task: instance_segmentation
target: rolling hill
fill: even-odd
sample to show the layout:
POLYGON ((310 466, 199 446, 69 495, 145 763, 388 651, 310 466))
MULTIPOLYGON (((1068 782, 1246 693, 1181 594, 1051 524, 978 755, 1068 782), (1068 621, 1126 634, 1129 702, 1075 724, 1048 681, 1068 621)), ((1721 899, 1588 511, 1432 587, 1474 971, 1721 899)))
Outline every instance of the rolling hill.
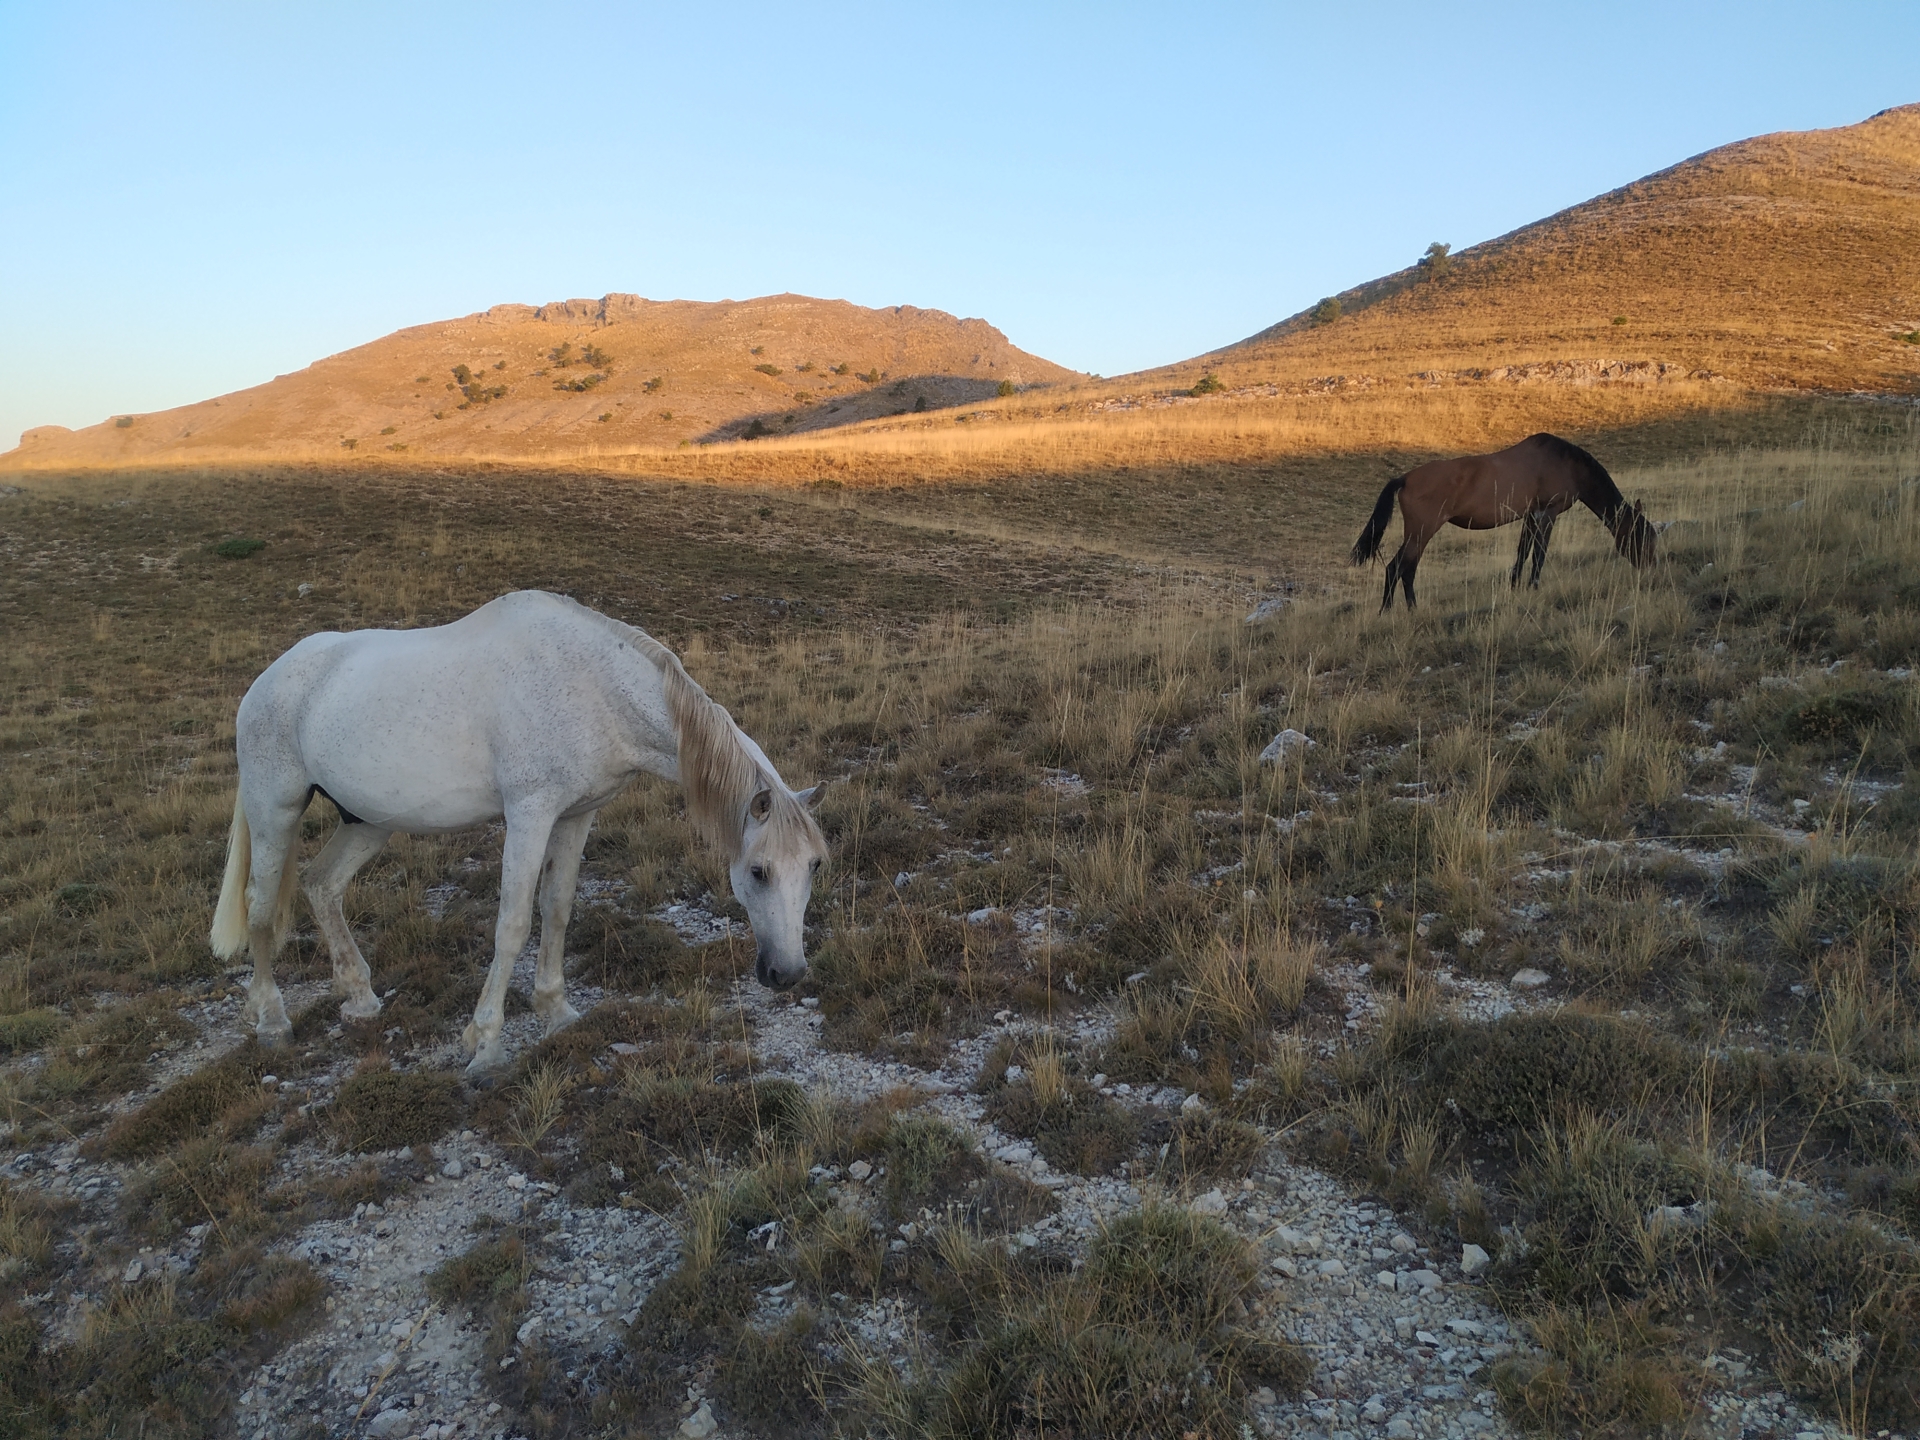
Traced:
POLYGON ((81 430, 30 429, 0 468, 46 468, 285 459, 488 459, 780 478, 794 449, 831 450, 866 479, 1037 472, 1233 455, 1250 463, 1283 454, 1471 448, 1505 442, 1536 428, 1616 432, 1663 416, 1729 414, 1786 397, 1920 397, 1920 105, 1906 105, 1843 128, 1767 135, 1720 147, 1508 234, 1349 289, 1316 307, 1194 359, 1113 379, 1085 377, 1019 350, 988 323, 905 306, 877 310, 789 294, 741 302, 652 301, 625 294, 539 306, 502 305, 466 318, 406 329, 248 390, 157 414, 124 416, 81 430), (785 438, 787 445, 709 448, 711 442, 785 438), (1143 422, 1174 428, 1141 444, 1143 422))
POLYGON ((1075 379, 1074 373, 1019 350, 987 322, 904 306, 872 310, 841 301, 782 295, 740 302, 657 301, 617 294, 539 306, 506 304, 460 319, 411 327, 249 389, 172 410, 116 418, 78 431, 52 425, 28 431, 6 460, 28 466, 123 464, 189 459, 304 457, 328 453, 391 454, 397 458, 470 456, 533 457, 549 449, 623 449, 806 431, 992 397, 1005 385, 1028 387, 1075 379))
POLYGON ((1843 128, 1766 135, 1717 148, 1530 225, 1449 256, 1442 275, 1420 264, 1338 294, 1338 319, 1305 311, 1220 350, 1131 380, 1189 383, 1211 369, 1224 384, 1418 378, 1433 382, 1544 381, 1651 383, 1712 376, 1749 388, 1920 394, 1920 105, 1906 105, 1843 128))

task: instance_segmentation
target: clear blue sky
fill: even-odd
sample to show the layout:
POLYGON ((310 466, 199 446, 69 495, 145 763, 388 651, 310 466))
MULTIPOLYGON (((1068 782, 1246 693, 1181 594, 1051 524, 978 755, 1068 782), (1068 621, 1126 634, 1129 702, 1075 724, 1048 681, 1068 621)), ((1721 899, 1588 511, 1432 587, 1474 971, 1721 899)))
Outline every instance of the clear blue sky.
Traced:
POLYGON ((1435 238, 1463 247, 1721 143, 1759 132, 1838 125, 1920 97, 1920 4, 1386 4, 1115 6, 707 6, 56 4, 0 0, 0 449, 31 423, 84 424, 238 389, 398 328, 493 305, 630 291, 657 298, 740 298, 784 290, 987 317, 1018 344, 1069 366, 1111 374, 1185 357, 1250 333, 1330 292, 1408 263, 1435 238))

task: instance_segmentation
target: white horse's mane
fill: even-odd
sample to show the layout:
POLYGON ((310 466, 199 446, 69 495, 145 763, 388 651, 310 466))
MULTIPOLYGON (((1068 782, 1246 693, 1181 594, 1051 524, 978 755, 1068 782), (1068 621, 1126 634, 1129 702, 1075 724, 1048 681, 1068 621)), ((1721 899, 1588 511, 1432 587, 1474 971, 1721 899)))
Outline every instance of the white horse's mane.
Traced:
POLYGON ((814 817, 777 776, 767 773, 728 711, 710 697, 688 673, 675 653, 647 632, 584 606, 579 609, 603 622, 656 666, 660 673, 678 744, 678 769, 690 819, 698 832, 731 860, 737 859, 743 847, 749 804, 760 790, 770 791, 771 809, 765 823, 778 834, 796 827, 813 843, 823 843, 814 817))

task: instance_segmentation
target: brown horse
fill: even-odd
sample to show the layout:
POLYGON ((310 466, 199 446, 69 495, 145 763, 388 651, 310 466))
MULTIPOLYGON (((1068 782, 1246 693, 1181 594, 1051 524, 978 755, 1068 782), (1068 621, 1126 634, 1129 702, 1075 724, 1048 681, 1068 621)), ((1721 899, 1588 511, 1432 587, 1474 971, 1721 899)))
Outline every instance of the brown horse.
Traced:
POLYGON ((1641 568, 1653 563, 1656 532, 1637 501, 1630 507, 1603 466, 1587 450, 1550 434, 1538 433, 1506 449, 1490 454, 1429 462, 1386 484, 1369 521, 1350 554, 1351 564, 1364 564, 1376 559, 1398 495, 1403 521, 1403 544, 1388 565, 1382 611, 1392 608, 1396 585, 1403 586, 1407 608, 1415 607, 1414 576, 1423 551, 1444 523, 1480 531, 1523 521, 1519 549, 1510 580, 1516 588, 1531 551, 1533 562, 1530 585, 1537 586, 1554 522, 1577 501, 1588 506, 1613 534, 1617 552, 1641 568))

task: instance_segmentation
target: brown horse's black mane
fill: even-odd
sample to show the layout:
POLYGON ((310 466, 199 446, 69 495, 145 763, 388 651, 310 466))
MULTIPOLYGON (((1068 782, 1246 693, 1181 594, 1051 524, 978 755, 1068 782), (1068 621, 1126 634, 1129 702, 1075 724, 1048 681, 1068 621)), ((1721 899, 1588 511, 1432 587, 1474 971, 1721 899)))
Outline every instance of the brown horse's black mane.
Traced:
POLYGON ((1547 432, 1539 432, 1529 438, 1529 442, 1537 445, 1571 466, 1578 477, 1581 503, 1585 504, 1610 528, 1614 526, 1619 511, 1626 503, 1623 495, 1603 465, 1589 452, 1580 446, 1547 432))

